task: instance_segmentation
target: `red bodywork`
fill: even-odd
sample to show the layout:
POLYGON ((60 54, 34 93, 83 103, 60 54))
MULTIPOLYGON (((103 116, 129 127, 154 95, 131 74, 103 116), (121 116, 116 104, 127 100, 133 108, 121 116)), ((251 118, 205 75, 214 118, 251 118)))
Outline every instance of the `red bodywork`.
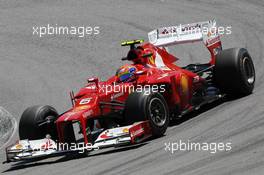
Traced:
MULTIPOLYGON (((85 143, 90 143, 86 133, 86 129, 89 119, 95 119, 101 117, 107 118, 109 113, 122 110, 124 107, 125 102, 129 95, 129 90, 125 90, 128 86, 147 85, 166 85, 166 91, 162 93, 170 109, 173 109, 176 105, 179 109, 179 111, 183 111, 193 107, 191 103, 192 96, 195 91, 202 87, 205 82, 205 80, 197 74, 172 64, 178 59, 167 52, 165 48, 157 47, 149 43, 147 43, 140 46, 144 49, 141 54, 151 53, 152 56, 145 58, 141 58, 142 60, 133 64, 138 70, 135 81, 126 83, 117 83, 117 76, 113 76, 106 81, 98 81, 98 78, 94 78, 88 79, 88 84, 79 91, 76 95, 72 95, 73 105, 72 109, 69 110, 63 114, 57 119, 56 123, 60 142, 64 142, 66 137, 64 129, 65 125, 76 121, 80 122, 81 128, 85 143), (117 102, 122 105, 113 105, 113 102, 117 102), (116 91, 118 86, 123 91, 116 91)), ((214 49, 221 47, 221 41, 207 47, 211 54, 211 59, 208 64, 214 65, 215 59, 214 49)), ((145 129, 145 132, 150 132, 149 126, 146 123, 141 127, 145 129)))

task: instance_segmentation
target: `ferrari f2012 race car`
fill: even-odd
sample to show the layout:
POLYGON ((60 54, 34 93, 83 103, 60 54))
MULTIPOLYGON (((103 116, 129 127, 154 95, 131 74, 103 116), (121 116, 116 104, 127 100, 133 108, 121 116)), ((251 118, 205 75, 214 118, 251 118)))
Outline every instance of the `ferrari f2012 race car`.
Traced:
POLYGON ((214 20, 204 22, 168 27, 163 27, 152 31, 148 34, 149 42, 145 43, 141 40, 124 41, 121 45, 131 47, 126 57, 121 58, 132 62, 120 67, 115 74, 106 81, 100 81, 97 77, 89 78, 86 86, 80 89, 78 93, 70 93, 72 108, 60 115, 52 106, 35 106, 27 108, 22 115, 19 124, 19 131, 20 141, 6 148, 7 162, 50 156, 83 150, 90 151, 107 147, 115 147, 139 143, 150 137, 160 137, 165 133, 171 119, 183 116, 191 111, 198 109, 203 105, 222 98, 226 95, 248 95, 252 93, 255 81, 255 71, 251 56, 245 48, 234 48, 223 50, 219 35, 216 29, 216 24, 214 20), (179 59, 168 52, 167 46, 198 41, 202 41, 210 53, 211 57, 207 63, 199 64, 191 64, 181 67, 174 63, 179 59), (201 28, 208 28, 207 32, 202 32, 201 28), (82 146, 71 146, 82 142, 82 146))

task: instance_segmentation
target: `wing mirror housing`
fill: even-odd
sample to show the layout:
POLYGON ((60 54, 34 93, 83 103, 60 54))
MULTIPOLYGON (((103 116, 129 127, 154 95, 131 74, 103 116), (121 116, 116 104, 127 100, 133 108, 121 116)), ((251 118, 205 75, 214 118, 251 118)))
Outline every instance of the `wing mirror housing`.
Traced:
POLYGON ((98 77, 91 77, 93 78, 88 78, 87 81, 89 83, 94 83, 98 89, 99 87, 99 81, 98 77))

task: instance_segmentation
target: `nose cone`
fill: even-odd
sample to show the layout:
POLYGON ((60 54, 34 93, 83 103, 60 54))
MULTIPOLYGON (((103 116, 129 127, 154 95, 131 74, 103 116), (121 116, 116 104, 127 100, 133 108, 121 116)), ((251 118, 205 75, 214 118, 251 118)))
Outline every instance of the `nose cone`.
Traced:
POLYGON ((82 116, 81 113, 82 113, 81 111, 77 112, 74 112, 71 111, 64 113, 62 116, 61 115, 57 121, 58 122, 64 122, 76 120, 80 120, 81 116, 82 116))
POLYGON ((68 111, 62 115, 58 118, 57 122, 64 122, 78 120, 85 119, 90 116, 94 114, 94 110, 92 109, 90 105, 84 105, 80 106, 77 106, 68 111))

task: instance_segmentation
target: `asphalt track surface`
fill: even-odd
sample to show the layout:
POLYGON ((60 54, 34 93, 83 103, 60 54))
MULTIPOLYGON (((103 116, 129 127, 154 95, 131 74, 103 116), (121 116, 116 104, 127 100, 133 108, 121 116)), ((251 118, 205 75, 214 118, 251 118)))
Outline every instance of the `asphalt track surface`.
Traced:
MULTIPOLYGON (((223 174, 263 174, 264 170, 264 65, 264 41, 264 0, 230 0, 197 0, 180 0, 176 1, 168 0, 137 0, 133 1, 123 0, 74 1, 52 0, 0 0, 0 104, 18 119, 25 108, 35 104, 51 104, 61 112, 70 107, 70 101, 68 95, 69 90, 77 91, 79 87, 84 85, 86 78, 96 75, 104 79, 113 74, 122 63, 119 59, 127 52, 126 48, 120 48, 120 40, 139 38, 147 39, 147 32, 157 27, 202 21, 214 18, 222 26, 232 26, 232 34, 222 38, 224 48, 239 47, 246 47, 252 55, 255 64, 257 79, 254 93, 249 96, 209 106, 198 113, 190 115, 184 120, 169 127, 164 137, 150 141, 143 145, 134 149, 127 149, 102 153, 83 158, 77 156, 52 158, 23 166, 15 164, 0 165, 1 174, 77 174, 176 174, 214 175, 223 174), (32 27, 47 24, 93 26, 100 26, 100 34, 83 38, 64 36, 56 36, 40 38, 32 34, 32 27), (220 152, 213 154, 206 151, 179 151, 172 154, 164 150, 165 143, 188 139, 193 142, 232 142, 232 150, 228 152, 220 152)), ((181 58, 180 64, 203 62, 208 60, 209 55, 200 43, 174 47, 170 49, 181 58)), ((0 161, 4 160, 4 153, 2 149, 0 161)))

